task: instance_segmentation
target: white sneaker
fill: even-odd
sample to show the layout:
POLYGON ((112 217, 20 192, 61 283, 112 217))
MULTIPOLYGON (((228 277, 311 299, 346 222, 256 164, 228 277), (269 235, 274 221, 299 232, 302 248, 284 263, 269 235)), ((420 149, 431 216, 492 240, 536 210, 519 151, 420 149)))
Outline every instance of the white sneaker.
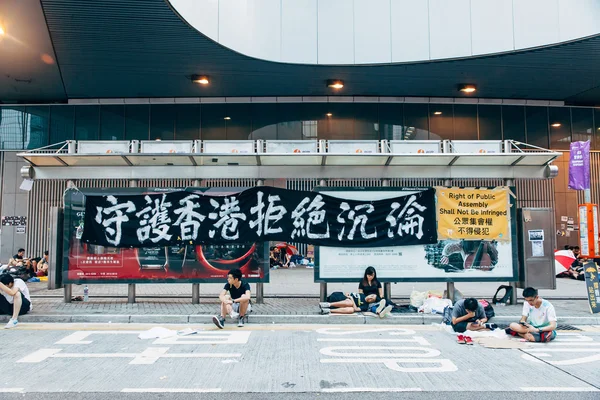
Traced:
POLYGON ((380 318, 384 318, 390 314, 393 308, 393 306, 391 305, 389 305, 383 309, 379 315, 380 318))
POLYGON ((10 329, 16 327, 18 324, 18 320, 14 319, 10 319, 6 325, 5 325, 4 329, 10 329))
POLYGON ((381 313, 384 309, 386 305, 386 301, 387 300, 383 299, 379 302, 379 304, 376 310, 376 314, 378 315, 382 314, 381 313))
POLYGON ((230 318, 235 320, 235 319, 239 317, 239 313, 238 313, 234 311, 233 310, 230 314, 230 318))

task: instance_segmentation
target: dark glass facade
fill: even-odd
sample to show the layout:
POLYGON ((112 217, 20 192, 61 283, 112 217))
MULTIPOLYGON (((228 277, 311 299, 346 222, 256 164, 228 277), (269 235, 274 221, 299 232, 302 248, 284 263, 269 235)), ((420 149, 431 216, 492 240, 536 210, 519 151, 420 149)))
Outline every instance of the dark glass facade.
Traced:
POLYGON ((591 140, 593 149, 600 150, 600 109, 577 107, 561 107, 459 104, 377 103, 223 103, 217 104, 67 105, 31 106, 0 106, 0 149, 32 149, 69 140, 173 140, 237 140, 260 139, 270 140, 351 139, 425 140, 432 139, 468 140, 489 140, 512 139, 546 148, 568 150, 571 140, 591 140))

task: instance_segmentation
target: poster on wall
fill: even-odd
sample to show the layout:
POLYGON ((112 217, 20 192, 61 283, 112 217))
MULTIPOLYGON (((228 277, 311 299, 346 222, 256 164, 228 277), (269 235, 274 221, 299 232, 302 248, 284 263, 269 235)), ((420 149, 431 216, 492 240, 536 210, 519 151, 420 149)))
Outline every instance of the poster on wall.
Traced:
MULTIPOLYGON (((363 278, 365 267, 372 266, 376 268, 378 278, 384 281, 486 281, 515 280, 517 267, 514 207, 510 203, 511 196, 507 196, 502 209, 498 206, 494 210, 504 212, 505 226, 499 226, 484 232, 480 229, 477 236, 474 232, 478 221, 473 225, 460 225, 473 228, 467 236, 466 231, 457 236, 438 237, 437 243, 425 245, 399 246, 364 248, 327 247, 321 246, 317 248, 317 264, 315 268, 315 280, 332 282, 363 278)), ((341 189, 325 189, 318 191, 327 195, 359 200, 377 200, 391 197, 408 196, 423 189, 410 188, 368 189, 339 188, 341 189)), ((498 192, 497 188, 481 189, 484 194, 491 195, 498 192)), ((445 218, 454 214, 439 216, 439 204, 436 210, 432 210, 439 222, 441 217, 445 218)), ((470 189, 444 188, 455 193, 465 190, 471 194, 470 189)), ((453 209, 445 205, 447 212, 453 209)), ((439 202, 439 196, 436 190, 436 197, 439 202)), ((508 190, 502 187, 500 192, 508 190)), ((454 209, 456 216, 458 210, 454 209)))
MULTIPOLYGON (((85 243, 81 239, 85 218, 85 192, 69 190, 65 193, 63 277, 66 283, 89 282, 87 283, 120 282, 126 283, 171 282, 194 282, 205 283, 216 282, 221 283, 225 281, 229 270, 239 268, 242 272, 244 279, 250 282, 269 282, 268 243, 238 243, 219 245, 202 245, 184 244, 169 246, 133 248, 122 248, 103 246, 85 243)), ((122 189, 130 194, 152 191, 154 189, 139 189, 122 189)))

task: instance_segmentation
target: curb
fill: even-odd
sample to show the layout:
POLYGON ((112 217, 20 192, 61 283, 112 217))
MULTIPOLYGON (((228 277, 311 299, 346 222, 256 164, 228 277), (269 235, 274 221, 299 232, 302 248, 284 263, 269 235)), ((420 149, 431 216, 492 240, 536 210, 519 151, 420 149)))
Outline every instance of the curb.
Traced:
MULTIPOLYGON (((368 315, 346 315, 342 316, 326 315, 260 315, 250 314, 248 323, 259 324, 338 324, 401 325, 422 325, 439 324, 443 321, 441 315, 420 314, 391 316, 383 319, 368 315)), ((144 315, 136 314, 131 315, 121 314, 108 315, 104 314, 43 315, 22 315, 18 321, 29 323, 136 323, 159 324, 185 324, 189 323, 202 324, 212 324, 212 315, 202 314, 178 315, 148 314, 144 315)), ((563 317, 558 320, 561 325, 600 325, 600 314, 599 316, 571 317, 563 317)), ((513 316, 496 316, 491 321, 503 325, 520 320, 520 315, 513 316)), ((1 316, 0 322, 8 321, 8 316, 1 316)), ((227 323, 231 323, 228 318, 227 323)))

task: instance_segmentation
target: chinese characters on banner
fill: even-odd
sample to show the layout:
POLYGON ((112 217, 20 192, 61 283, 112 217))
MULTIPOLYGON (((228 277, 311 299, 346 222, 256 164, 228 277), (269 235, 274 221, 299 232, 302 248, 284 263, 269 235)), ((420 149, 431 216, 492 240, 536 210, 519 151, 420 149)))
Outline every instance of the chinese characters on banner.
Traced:
POLYGON ((438 226, 438 239, 447 239, 483 240, 504 241, 510 241, 509 228, 510 218, 509 189, 505 187, 500 187, 492 189, 469 189, 436 187, 438 226))
POLYGON ((571 142, 570 147, 569 170, 569 176, 568 185, 569 189, 580 190, 590 189, 590 140, 584 141, 571 142))
POLYGON ((364 247, 371 246, 395 246, 436 243, 435 199, 433 189, 418 191, 409 196, 373 201, 348 200, 312 192, 297 191, 267 187, 260 187, 225 196, 208 196, 188 191, 176 191, 164 193, 149 193, 142 195, 124 195, 86 196, 84 229, 82 240, 90 244, 115 247, 151 247, 175 245, 183 242, 197 244, 226 244, 243 242, 290 241, 328 246, 364 247))

